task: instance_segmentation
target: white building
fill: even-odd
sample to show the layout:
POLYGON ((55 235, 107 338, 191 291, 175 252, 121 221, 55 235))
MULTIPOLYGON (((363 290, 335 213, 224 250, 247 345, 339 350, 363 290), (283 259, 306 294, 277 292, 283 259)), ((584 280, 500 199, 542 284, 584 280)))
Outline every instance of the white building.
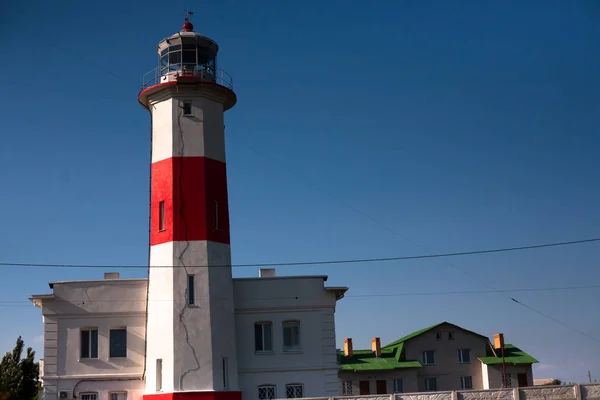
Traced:
POLYGON ((109 273, 106 280, 50 283, 53 294, 32 296, 32 301, 42 309, 45 336, 43 383, 44 400, 119 400, 144 398, 148 400, 203 399, 217 400, 262 399, 336 395, 338 391, 334 319, 335 303, 348 289, 324 287, 325 276, 289 277, 266 276, 255 279, 232 279, 224 129, 224 112, 232 108, 237 101, 229 75, 217 68, 218 44, 211 39, 194 32, 187 18, 181 31, 158 43, 159 65, 148 74, 138 98, 139 103, 150 112, 152 122, 150 255, 148 279, 121 279, 109 273))
MULTIPOLYGON (((147 279, 119 279, 118 274, 105 274, 105 279, 96 281, 70 281, 49 283, 53 294, 35 295, 30 299, 42 310, 44 325, 44 355, 42 375, 44 400, 70 399, 93 400, 127 400, 141 399, 144 394, 159 393, 171 398, 174 394, 160 388, 175 386, 176 382, 167 382, 164 373, 156 365, 165 362, 145 357, 145 318, 147 279), (149 371, 144 378, 145 361, 149 371), (156 392, 146 388, 151 385, 157 388, 156 392)), ((235 312, 235 342, 229 345, 236 349, 238 364, 237 378, 243 399, 332 396, 338 394, 338 365, 336 357, 334 316, 336 301, 343 296, 347 288, 329 288, 324 286, 327 276, 278 277, 265 275, 263 270, 263 277, 233 279, 235 312)), ((231 371, 224 376, 220 392, 231 386, 231 371)), ((193 397, 205 397, 209 392, 200 393, 181 391, 193 397)), ((163 320, 163 332, 169 332, 168 322, 163 320)), ((173 303, 162 299, 154 299, 158 303, 173 303)), ((195 326, 189 331, 204 329, 195 326)), ((204 355, 196 354, 201 361, 204 355)), ((177 321, 169 321, 172 326, 177 321)))

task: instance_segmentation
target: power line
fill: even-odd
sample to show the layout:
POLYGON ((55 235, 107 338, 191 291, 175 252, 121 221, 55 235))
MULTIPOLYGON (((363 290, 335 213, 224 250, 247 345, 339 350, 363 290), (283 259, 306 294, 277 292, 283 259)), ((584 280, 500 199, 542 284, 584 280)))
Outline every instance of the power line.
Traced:
MULTIPOLYGON (((289 173, 299 179, 303 180, 315 189, 322 192, 343 205, 373 222, 383 228, 419 248, 426 251, 422 246, 383 223, 361 210, 348 203, 343 201, 326 190, 316 185, 304 177, 298 174, 289 168, 282 165, 272 158, 253 148, 250 144, 246 143, 249 148, 259 155, 269 160, 289 173)), ((483 285, 489 287, 492 291, 496 292, 510 300, 530 310, 582 335, 600 343, 600 339, 591 336, 557 319, 546 314, 511 297, 506 295, 502 291, 491 285, 474 275, 450 262, 446 262, 446 265, 460 272, 483 285)))
MULTIPOLYGON (((456 295, 474 295, 495 293, 500 292, 505 293, 528 292, 542 292, 557 291, 580 290, 600 289, 600 285, 588 285, 586 286, 574 286, 552 287, 509 289, 487 290, 438 291, 436 292, 413 292, 358 294, 354 295, 345 295, 344 298, 367 298, 398 297, 456 295)), ((137 302, 147 301, 144 299, 124 299, 120 300, 52 300, 53 304, 66 303, 88 302, 91 303, 114 303, 137 302)), ((298 296, 291 295, 287 296, 283 296, 251 297, 256 301, 262 299, 267 300, 302 299, 315 299, 321 297, 313 296, 298 296)), ((0 306, 28 306, 31 304, 29 300, 0 300, 0 306)), ((184 302, 187 300, 159 299, 152 300, 152 302, 184 302)), ((510 298, 515 302, 519 303, 517 300, 510 298)), ((532 309, 532 311, 539 312, 532 309)))
MULTIPOLYGON (((424 250, 421 246, 359 209, 347 203, 343 202, 335 196, 314 184, 303 177, 297 174, 288 168, 282 166, 271 158, 259 152, 251 146, 247 146, 259 154, 285 169, 291 174, 307 182, 316 189, 321 191, 336 200, 342 203, 347 207, 360 214, 389 231, 418 247, 424 250)), ((246 266, 287 265, 307 265, 330 264, 339 264, 347 262, 364 262, 387 261, 426 258, 439 258, 459 255, 491 253, 499 251, 485 251, 481 252, 473 252, 442 255, 432 255, 412 257, 404 257, 388 259, 353 260, 345 261, 342 260, 325 262, 296 263, 249 265, 246 266)), ((596 341, 600 340, 584 333, 577 329, 572 327, 513 298, 505 296, 512 301, 560 324, 572 330, 596 341)), ((461 272, 482 284, 501 294, 501 291, 477 277, 461 268, 447 261, 447 265, 456 270, 461 272)), ((100 69, 101 69, 117 78, 121 78, 113 72, 84 58, 71 53, 71 55, 100 69)), ((29 266, 33 267, 37 266, 68 267, 80 268, 82 266, 50 265, 42 265, 38 264, 20 265, 4 263, 0 266, 29 266)), ((522 249, 513 249, 516 250, 523 250, 527 248, 552 247, 548 246, 542 245, 534 247, 526 247, 522 249)), ((132 268, 124 266, 120 268, 132 268)), ((140 268, 147 268, 146 265, 140 268)), ((597 240, 587 240, 591 242, 597 240)), ((512 250, 502 250, 506 252, 512 250)), ((245 265, 236 265, 240 267, 245 265)), ((97 268, 102 266, 93 266, 97 268)))
MULTIPOLYGON (((519 251, 564 246, 597 242, 600 242, 600 238, 592 238, 588 239, 523 246, 469 251, 460 252, 391 257, 355 259, 321 260, 313 261, 286 262, 274 263, 263 263, 212 265, 197 265, 194 267, 205 267, 209 268, 222 267, 232 267, 236 268, 245 267, 264 267, 320 265, 328 265, 358 263, 371 263, 439 258, 498 253, 519 251)), ((148 265, 114 265, 70 264, 22 263, 0 262, 0 267, 27 267, 50 268, 112 268, 131 269, 148 268, 148 265)), ((173 266, 155 265, 150 268, 177 268, 183 266, 173 266)))

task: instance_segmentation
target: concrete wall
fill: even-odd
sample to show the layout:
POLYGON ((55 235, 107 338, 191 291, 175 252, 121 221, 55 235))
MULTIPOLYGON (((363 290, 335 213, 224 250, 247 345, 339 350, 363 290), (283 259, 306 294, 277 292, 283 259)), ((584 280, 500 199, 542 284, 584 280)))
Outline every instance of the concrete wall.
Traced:
POLYGON ((146 279, 113 280, 53 283, 54 298, 43 300, 42 310, 44 325, 43 395, 45 400, 57 400, 59 391, 66 391, 71 394, 80 392, 85 382, 85 390, 99 393, 99 400, 108 399, 109 390, 131 390, 133 394, 138 392, 143 386, 141 379, 143 371, 146 279), (98 328, 98 359, 80 359, 80 328, 98 328), (127 328, 127 357, 115 359, 109 357, 109 329, 114 328, 127 328))
POLYGON ((188 242, 169 242, 151 247, 151 265, 174 265, 176 268, 151 268, 149 300, 147 393, 156 393, 156 359, 162 359, 162 392, 169 392, 183 390, 223 390, 223 374, 222 359, 227 357, 228 373, 228 390, 238 390, 237 359, 235 340, 235 329, 232 276, 230 267, 206 268, 205 265, 230 265, 230 251, 228 245, 204 241, 192 241, 188 242), (195 305, 189 307, 186 302, 187 294, 187 274, 193 274, 195 278, 195 305), (186 245, 188 246, 183 257, 186 267, 182 266, 179 257, 186 245))
POLYGON ((505 389, 459 391, 425 392, 394 394, 384 396, 380 395, 360 396, 331 397, 327 398, 316 398, 313 400, 349 400, 353 399, 368 400, 546 400, 550 399, 555 400, 593 400, 600 399, 600 384, 587 384, 583 385, 547 386, 505 389))
POLYGON ((386 380, 387 389, 387 393, 393 393, 393 380, 398 379, 402 379, 403 392, 419 392, 417 369, 404 369, 392 371, 386 371, 376 372, 376 371, 360 373, 350 372, 339 372, 339 393, 343 394, 342 386, 344 381, 352 382, 352 395, 357 395, 360 393, 359 384, 360 381, 369 381, 370 393, 377 393, 376 388, 376 384, 377 380, 386 380))
POLYGON ((466 331, 461 330, 449 325, 442 325, 410 340, 405 343, 406 360, 417 360, 423 363, 423 352, 429 350, 435 351, 435 365, 423 365, 418 372, 418 391, 425 391, 425 378, 436 378, 438 390, 456 390, 461 388, 461 376, 472 376, 473 389, 484 389, 481 364, 477 357, 485 356, 489 345, 488 339, 466 331), (471 357, 471 363, 459 363, 458 354, 458 349, 470 349, 471 357), (449 332, 453 334, 453 340, 448 339, 449 332), (437 340, 437 333, 441 333, 441 340, 437 340))
POLYGON ((258 385, 275 385, 278 396, 285 397, 285 384, 303 384, 305 397, 338 394, 338 369, 335 344, 335 325, 334 316, 336 299, 334 294, 324 289, 324 277, 283 277, 279 278, 264 278, 234 279, 234 289, 240 387, 246 400, 254 400, 258 398, 258 385), (289 320, 300 321, 300 339, 301 351, 293 353, 283 353, 283 342, 282 323, 289 320), (273 351, 268 353, 255 353, 254 323, 268 321, 272 323, 272 333, 273 351))
MULTIPOLYGON (((152 285, 158 284, 157 288, 150 287, 148 330, 149 334, 146 382, 141 381, 144 364, 145 297, 147 288, 146 279, 65 282, 54 284, 54 295, 38 296, 42 304, 45 338, 43 370, 44 400, 57 400, 59 391, 67 391, 71 397, 86 392, 97 392, 100 400, 107 400, 110 390, 128 390, 128 400, 138 400, 142 394, 156 391, 156 358, 163 358, 163 392, 176 390, 175 337, 180 337, 186 332, 173 328, 173 337, 164 334, 170 330, 164 328, 179 324, 177 311, 185 302, 184 283, 180 281, 179 269, 156 268, 151 271, 152 285), (128 357, 121 359, 109 358, 108 333, 111 327, 127 327, 128 357), (80 359, 80 328, 98 327, 98 359, 80 359), (166 290, 167 286, 178 290, 166 290)), ((196 291, 196 298, 200 303, 210 295, 221 310, 212 310, 217 314, 225 314, 228 306, 235 321, 235 329, 223 327, 215 332, 231 332, 233 336, 221 335, 219 343, 236 343, 228 349, 239 349, 232 359, 239 358, 239 384, 234 380, 237 375, 230 374, 230 388, 237 386, 242 390, 244 399, 257 399, 259 385, 275 385, 278 393, 285 397, 286 384, 303 384, 305 397, 338 394, 338 368, 335 344, 335 319, 336 293, 324 287, 325 276, 304 277, 243 278, 230 280, 234 291, 234 304, 219 303, 221 286, 208 292, 200 284, 196 291), (273 325, 273 351, 268 354, 256 354, 254 350, 254 322, 269 320, 273 325), (300 322, 300 352, 288 353, 283 351, 282 322, 291 320, 300 322)), ((188 309, 183 316, 191 329, 189 339, 196 349, 202 349, 202 331, 220 321, 202 320, 201 309, 188 309)), ((185 354, 179 362, 182 366, 190 362, 190 352, 182 342, 179 352, 185 354)), ((203 368, 220 374, 221 365, 202 364, 203 368)), ((173 254, 173 250, 167 250, 163 258, 173 254)), ((193 265, 199 265, 201 260, 191 260, 193 265)), ((202 363, 212 357, 199 357, 202 363)), ((211 255, 211 249, 205 249, 204 254, 211 255)), ((159 258, 156 265, 165 265, 159 258)), ((215 268, 207 273, 225 269, 215 268)))
POLYGON ((225 162, 224 119, 223 104, 213 101, 195 93, 188 93, 162 99, 155 99, 152 105, 153 125, 153 142, 152 163, 169 158, 181 156, 202 156, 225 162), (183 101, 192 103, 192 116, 182 116, 183 101), (182 146, 181 137, 183 137, 184 146, 182 146), (180 153, 183 147, 183 154, 180 153))
MULTIPOLYGON (((531 365, 516 365, 506 364, 507 382, 507 387, 518 387, 518 375, 524 372, 527 376, 527 386, 532 386, 534 385, 531 365)), ((502 365, 488 365, 482 364, 482 375, 488 377, 487 388, 484 384, 484 389, 494 388, 498 388, 502 387, 502 365)))

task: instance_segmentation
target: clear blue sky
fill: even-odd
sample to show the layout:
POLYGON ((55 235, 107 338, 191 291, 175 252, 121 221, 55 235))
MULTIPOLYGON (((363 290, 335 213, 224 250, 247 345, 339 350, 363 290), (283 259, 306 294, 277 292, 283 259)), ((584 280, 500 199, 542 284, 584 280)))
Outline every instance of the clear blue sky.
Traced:
MULTIPOLYGON (((594 1, 421 2, 417 1, 226 1, 191 1, 196 29, 220 43, 219 66, 232 74, 240 103, 226 115, 233 263, 245 263, 398 256, 543 243, 600 236, 600 136, 600 53, 600 5, 594 1), (356 207, 380 223, 375 222, 346 206, 356 207)), ((2 223, 0 234, 0 262, 112 264, 145 264, 147 260, 149 117, 136 98, 143 74, 156 65, 156 42, 180 29, 185 2, 83 2, 79 1, 39 2, 28 0, 1 5, 0 32, 4 44, 3 71, 0 81, 0 168, 2 223)), ((351 295, 414 293, 489 289, 478 280, 502 289, 589 285, 600 283, 600 243, 569 247, 448 259, 278 269, 280 274, 329 274, 331 285, 349 285, 348 297, 340 301, 336 316, 338 342, 352 336, 357 347, 368 347, 373 335, 386 342, 444 319, 489 336, 501 330, 507 339, 541 360, 534 375, 583 381, 589 369, 600 380, 600 345, 495 293, 355 298, 351 295), (448 266, 449 261, 479 279, 475 280, 448 266)), ((47 281, 100 278, 104 270, 0 268, 0 351, 10 350, 18 334, 41 353, 41 312, 25 302, 30 294, 49 292, 47 281)), ((600 339, 599 289, 512 293, 513 298, 600 339)), ((235 269, 234 276, 257 276, 257 268, 235 269)), ((144 277, 145 270, 121 270, 123 277, 144 277)))

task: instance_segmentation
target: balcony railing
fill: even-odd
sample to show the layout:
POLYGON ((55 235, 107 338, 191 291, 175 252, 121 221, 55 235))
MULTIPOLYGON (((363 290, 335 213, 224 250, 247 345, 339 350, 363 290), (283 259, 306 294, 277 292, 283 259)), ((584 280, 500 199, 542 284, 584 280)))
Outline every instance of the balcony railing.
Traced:
POLYGON ((200 66, 193 66, 193 68, 184 68, 164 71, 161 73, 158 67, 155 68, 143 75, 142 90, 157 84, 176 81, 180 78, 194 78, 204 82, 211 82, 225 87, 229 89, 233 89, 232 78, 228 73, 220 69, 201 69, 200 66))

